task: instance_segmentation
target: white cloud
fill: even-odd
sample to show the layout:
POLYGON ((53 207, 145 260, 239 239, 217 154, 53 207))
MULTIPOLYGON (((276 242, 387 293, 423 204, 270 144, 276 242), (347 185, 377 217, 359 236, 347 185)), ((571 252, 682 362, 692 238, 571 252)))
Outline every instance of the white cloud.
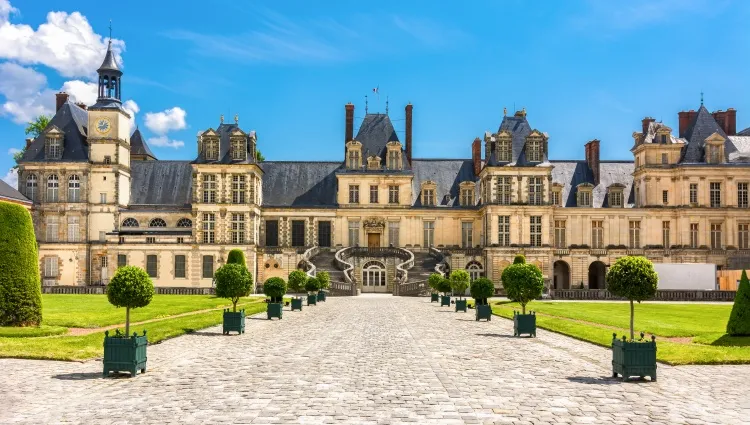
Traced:
POLYGON ((8 151, 8 155, 12 156, 19 152, 21 152, 21 150, 16 148, 10 148, 8 151))
POLYGON ((0 116, 9 116, 15 123, 22 124, 27 122, 42 114, 49 115, 54 111, 54 91, 47 89, 47 80, 45 76, 31 68, 27 68, 11 62, 0 63, 0 95, 5 96, 5 102, 0 105, 0 116))
POLYGON ((177 149, 185 146, 183 141, 169 139, 166 135, 158 136, 147 139, 147 143, 151 146, 160 147, 168 147, 177 149))
MULTIPOLYGON (((17 189, 18 183, 18 179, 17 170, 15 169, 10 169, 2 179, 3 180, 12 187, 17 189)), ((0 6, 2 6, 1 3, 0 6)))
POLYGON ((573 17, 570 21, 573 28, 584 31, 596 31, 591 33, 601 36, 603 30, 606 34, 618 31, 627 31, 655 24, 673 21, 679 21, 685 15, 697 15, 710 16, 724 9, 728 3, 727 0, 632 0, 625 2, 603 2, 596 0, 588 0, 583 11, 573 17))
POLYGON ((136 115, 140 110, 140 109, 136 102, 132 100, 126 100, 123 104, 123 109, 129 113, 131 117, 130 122, 131 126, 130 131, 134 131, 136 124, 136 115))
POLYGON ((87 82, 79 80, 71 80, 64 83, 61 90, 69 94, 73 102, 77 103, 81 102, 87 105, 92 105, 95 103, 98 96, 98 84, 94 82, 87 82))
MULTIPOLYGON (((29 65, 40 64, 54 69, 64 76, 69 77, 85 76, 92 77, 103 59, 107 48, 107 39, 94 32, 86 17, 77 12, 48 12, 46 21, 35 30, 29 25, 11 23, 8 19, 10 13, 16 11, 7 0, 0 0, 0 58, 10 60, 29 65)), ((121 40, 113 39, 112 44, 118 63, 122 65, 121 52, 125 50, 125 43, 121 40)))
POLYGON ((175 130, 181 130, 186 128, 187 126, 185 119, 186 115, 186 111, 179 107, 174 107, 161 112, 149 112, 145 114, 145 124, 148 129, 159 135, 164 135, 170 131, 175 130))

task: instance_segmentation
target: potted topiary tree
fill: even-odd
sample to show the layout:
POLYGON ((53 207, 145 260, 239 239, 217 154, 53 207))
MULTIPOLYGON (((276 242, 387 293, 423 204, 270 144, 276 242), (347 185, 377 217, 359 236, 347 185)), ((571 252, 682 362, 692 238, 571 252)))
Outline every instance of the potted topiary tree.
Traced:
POLYGON ((431 302, 439 302, 439 294, 438 285, 443 278, 442 274, 436 273, 432 273, 428 279, 428 283, 431 289, 432 289, 431 294, 431 302))
POLYGON ((130 371, 131 377, 135 377, 138 370, 145 374, 147 358, 146 351, 148 342, 145 329, 140 337, 134 332, 132 336, 129 335, 130 317, 130 310, 147 306, 152 300, 154 293, 153 283, 145 270, 134 266, 124 266, 117 269, 106 290, 108 301, 115 306, 126 308, 125 333, 121 334, 117 329, 114 336, 110 336, 109 331, 105 331, 104 346, 103 373, 105 377, 111 372, 130 371))
POLYGON ((470 280, 470 275, 464 270, 458 270, 451 271, 450 278, 451 287, 454 294, 457 294, 458 298, 455 302, 455 312, 461 311, 466 312, 467 310, 467 301, 464 297, 465 293, 469 286, 470 280))
POLYGON ((526 305, 531 301, 541 296, 544 286, 543 276, 540 269, 536 265, 526 263, 523 255, 517 255, 514 260, 514 264, 506 267, 501 276, 502 281, 508 297, 511 301, 518 302, 522 308, 521 315, 514 311, 514 336, 519 336, 522 334, 527 334, 536 337, 536 317, 534 313, 526 314, 526 305))
POLYGON ((272 277, 265 281, 263 288, 264 294, 270 298, 267 308, 267 317, 269 320, 275 317, 282 319, 283 296, 284 296, 287 290, 287 284, 281 277, 272 277))
POLYGON ((489 304, 488 299, 494 295, 494 284, 488 279, 483 277, 474 280, 471 284, 470 291, 472 296, 475 300, 476 320, 484 319, 491 320, 492 312, 489 304))
POLYGON ((245 332, 245 309, 237 310, 237 305, 239 298, 248 296, 251 292, 253 283, 252 276, 244 265, 240 263, 229 263, 229 262, 218 269, 215 274, 216 288, 216 294, 218 297, 230 299, 233 305, 232 311, 225 309, 223 315, 223 333, 228 335, 230 331, 235 331, 241 334, 245 332))
POLYGON ((621 340, 617 340, 617 335, 613 334, 612 348, 613 352, 613 378, 620 374, 625 381, 631 376, 650 376, 652 381, 656 381, 656 348, 655 337, 651 336, 651 341, 643 341, 643 332, 639 341, 634 339, 634 301, 639 302, 653 298, 656 294, 658 283, 658 276, 651 261, 644 257, 638 256, 626 256, 618 259, 605 276, 608 291, 616 296, 628 299, 630 303, 630 341, 623 335, 621 340))
POLYGON ((317 305, 317 295, 320 288, 320 284, 319 280, 315 277, 309 277, 306 282, 304 288, 308 292, 307 301, 307 306, 313 305, 317 305))
POLYGON ((303 299, 301 296, 304 290, 304 287, 307 281, 308 277, 304 271, 298 269, 293 271, 289 274, 288 281, 288 285, 289 289, 292 293, 297 295, 291 300, 291 310, 302 310, 303 303, 303 299))
POLYGON ((316 274, 316 278, 317 278, 320 284, 320 289, 318 293, 317 300, 325 302, 326 300, 326 291, 330 286, 330 276, 328 272, 324 271, 321 271, 316 274))
POLYGON ((446 278, 442 277, 440 281, 437 285, 437 290, 442 293, 441 299, 440 306, 450 306, 450 294, 452 289, 450 280, 446 278))
POLYGON ((750 283, 746 274, 745 270, 743 270, 739 286, 735 296, 733 307, 727 325, 727 334, 734 336, 750 336, 750 283))

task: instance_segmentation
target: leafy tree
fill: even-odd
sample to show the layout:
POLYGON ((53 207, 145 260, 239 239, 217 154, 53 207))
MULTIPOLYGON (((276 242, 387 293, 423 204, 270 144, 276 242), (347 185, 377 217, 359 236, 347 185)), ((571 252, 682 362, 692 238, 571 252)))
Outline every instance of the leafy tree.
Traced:
POLYGON ((727 333, 733 336, 750 336, 750 282, 745 271, 743 269, 739 286, 736 294, 734 303, 727 326, 727 333))
POLYGON ((38 252, 31 215, 25 208, 19 205, 0 201, 0 326, 38 326, 42 320, 41 283, 40 277, 38 252))
MULTIPOLYGON (((40 115, 32 121, 28 122, 25 131, 25 135, 30 135, 34 138, 37 138, 46 128, 49 124, 51 117, 44 115, 40 115)), ((13 168, 17 168, 19 162, 25 153, 26 149, 25 143, 21 150, 13 155, 16 164, 13 168)))
POLYGON ((256 150, 256 160, 257 162, 261 162, 265 161, 265 157, 263 155, 260 150, 256 150))
POLYGON ((450 277, 450 281, 453 292, 458 294, 460 300, 462 298, 469 286, 470 281, 470 277, 469 273, 464 270, 459 270, 451 271, 450 277))
POLYGON ((227 263, 218 269, 215 274, 216 286, 216 296, 229 299, 233 302, 233 312, 236 312, 237 303, 240 297, 245 297, 249 295, 252 289, 253 281, 251 274, 243 264, 231 263, 227 263))
POLYGON ((514 264, 524 264, 526 263, 524 255, 519 254, 514 257, 513 265, 514 264))
POLYGON ((317 293, 318 290, 319 292, 320 286, 320 281, 315 277, 309 277, 306 282, 304 286, 304 288, 308 293, 313 294, 317 293))
POLYGON ((270 298, 271 302, 275 302, 280 303, 287 290, 287 284, 282 278, 278 277, 272 277, 265 281, 263 288, 264 294, 270 298))
POLYGON ((233 249, 229 252, 227 260, 227 264, 240 264, 246 267, 246 264, 244 252, 240 249, 233 249))
POLYGON ((321 289, 328 289, 330 286, 330 276, 328 272, 324 271, 321 271, 316 274, 316 276, 320 283, 321 287, 321 289))
POLYGON ((147 306, 152 300, 154 293, 154 289, 152 281, 146 271, 141 268, 134 266, 124 266, 117 269, 106 290, 108 301, 116 307, 126 307, 126 312, 125 335, 129 334, 130 309, 133 309, 147 306))
POLYGON ((301 294, 304 287, 308 279, 308 275, 303 271, 298 269, 291 272, 288 277, 288 286, 291 291, 296 294, 301 294))
POLYGON ((471 295, 476 301, 476 305, 483 305, 487 304, 487 299, 493 296, 495 291, 494 284, 487 278, 482 277, 474 280, 471 284, 470 291, 471 295))
POLYGON ((628 299, 630 302, 630 339, 634 340, 634 306, 633 301, 640 302, 654 297, 657 290, 658 280, 658 276, 651 261, 644 257, 638 256, 625 256, 618 259, 610 268, 606 276, 607 288, 609 292, 616 296, 628 299))
MULTIPOLYGON (((516 263, 514 259, 514 264, 506 267, 502 274, 501 278, 508 297, 511 301, 518 302, 522 308, 522 314, 526 314, 526 305, 531 301, 541 296, 544 286, 543 276, 541 271, 536 265, 523 263, 516 263)), ((520 257, 524 257, 517 255, 516 260, 520 257)))
POLYGON ((441 277, 441 281, 437 284, 436 289, 440 292, 447 296, 451 291, 452 289, 451 282, 448 278, 441 277))
POLYGON ((439 283, 443 280, 443 276, 441 274, 437 273, 433 273, 429 276, 428 281, 430 288, 432 288, 434 292, 440 292, 438 288, 439 283))

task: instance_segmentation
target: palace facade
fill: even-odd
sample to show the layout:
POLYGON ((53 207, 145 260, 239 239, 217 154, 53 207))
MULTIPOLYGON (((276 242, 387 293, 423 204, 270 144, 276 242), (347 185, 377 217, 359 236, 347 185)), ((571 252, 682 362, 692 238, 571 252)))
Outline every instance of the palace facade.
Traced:
POLYGON ((56 113, 41 136, 29 140, 19 168, 19 190, 31 201, 44 285, 105 285, 117 267, 128 264, 145 268, 159 287, 211 287, 214 273, 232 248, 243 249, 257 282, 302 267, 309 271, 329 269, 337 280, 364 291, 396 292, 396 286, 423 281, 433 270, 467 269, 474 277, 486 275, 500 288, 502 271, 519 251, 541 268, 550 288, 603 288, 606 268, 622 255, 644 255, 656 262, 711 262, 724 269, 750 265, 750 206, 747 195, 750 181, 750 129, 736 132, 736 110, 710 112, 701 104, 697 111, 680 112, 678 130, 646 117, 633 135, 633 161, 599 160, 600 140, 585 143, 585 160, 556 160, 548 157, 549 135, 531 125, 525 110, 504 116, 497 130, 467 144, 467 159, 426 159, 413 157, 412 104, 406 105, 404 137, 401 141, 388 114, 366 114, 355 132, 354 104, 345 105, 345 138, 342 142, 343 159, 326 162, 256 161, 257 133, 240 127, 237 118, 204 131, 197 137, 198 157, 188 161, 157 160, 138 130, 131 134, 130 117, 121 105, 121 71, 109 49, 99 72, 99 96, 95 105, 72 104, 65 93, 58 93, 56 113))

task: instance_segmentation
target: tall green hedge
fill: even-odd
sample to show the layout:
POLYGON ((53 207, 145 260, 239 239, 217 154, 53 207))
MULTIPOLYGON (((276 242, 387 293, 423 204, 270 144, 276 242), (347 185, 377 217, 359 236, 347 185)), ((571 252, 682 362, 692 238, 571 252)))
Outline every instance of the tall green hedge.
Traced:
POLYGON ((229 252, 227 260, 227 264, 240 264, 246 267, 246 263, 245 256, 243 251, 239 249, 233 249, 229 252))
POLYGON ((22 206, 6 202, 0 201, 0 326, 38 326, 42 320, 41 285, 38 253, 34 230, 30 213, 22 206))
POLYGON ((750 282, 745 271, 743 270, 739 286, 736 294, 734 303, 727 326, 727 333, 733 336, 750 336, 750 282))

